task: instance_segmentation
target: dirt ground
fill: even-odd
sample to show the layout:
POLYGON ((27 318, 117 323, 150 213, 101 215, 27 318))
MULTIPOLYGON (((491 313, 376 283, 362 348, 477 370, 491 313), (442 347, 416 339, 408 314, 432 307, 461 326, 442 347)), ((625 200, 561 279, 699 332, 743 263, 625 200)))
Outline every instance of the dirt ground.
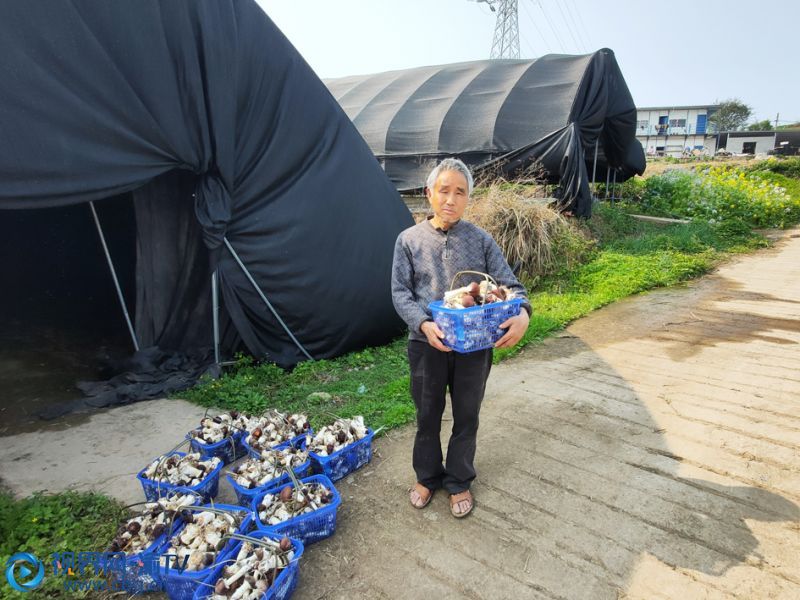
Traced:
MULTIPOLYGON (((561 334, 493 368, 484 402, 477 455, 476 508, 468 519, 452 519, 445 494, 437 493, 430 506, 420 512, 409 505, 406 490, 414 479, 410 464, 413 426, 397 430, 376 441, 374 461, 337 485, 343 497, 335 536, 309 547, 301 563, 296 600, 430 597, 460 599, 532 598, 587 599, 799 598, 800 588, 800 230, 785 232, 775 247, 735 260, 704 279, 623 300, 579 320, 561 334)), ((133 474, 158 451, 169 449, 204 412, 182 401, 154 401, 101 412, 82 422, 3 438, 6 460, 0 463, 0 477, 20 495, 39 489, 100 489, 130 503, 142 498, 133 474)), ((231 500, 230 488, 222 483, 220 501, 231 500)))

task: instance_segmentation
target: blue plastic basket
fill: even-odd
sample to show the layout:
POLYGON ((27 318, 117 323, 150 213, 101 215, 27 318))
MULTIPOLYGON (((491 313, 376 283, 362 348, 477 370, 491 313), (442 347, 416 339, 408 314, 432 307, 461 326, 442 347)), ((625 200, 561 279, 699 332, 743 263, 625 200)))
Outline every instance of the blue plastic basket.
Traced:
MULTIPOLYGON (((231 435, 218 442, 208 444, 188 433, 185 438, 190 441, 192 451, 199 453, 203 459, 214 457, 220 458, 224 464, 229 464, 246 454, 246 450, 242 442, 246 434, 244 431, 234 431, 231 435)), ((194 431, 199 431, 199 428, 194 431)))
POLYGON ((322 456, 312 451, 309 452, 314 472, 326 475, 333 482, 337 481, 368 463, 371 459, 372 452, 371 444, 374 432, 368 428, 366 437, 352 443, 328 456, 322 456))
MULTIPOLYGON (((303 543, 299 540, 290 537, 294 553, 294 559, 286 568, 282 569, 273 583, 261 597, 261 600, 288 600, 296 588, 298 577, 298 563, 304 551, 303 543)), ((216 584, 225 565, 221 564, 216 567, 211 575, 205 581, 206 585, 199 586, 192 600, 206 600, 213 592, 212 586, 216 584)), ((283 536, 264 529, 258 529, 247 534, 249 537, 262 538, 266 537, 279 541, 283 536)), ((243 542, 239 541, 228 556, 235 557, 238 553, 243 542)))
MULTIPOLYGON (((198 589, 202 587, 202 583, 210 577, 213 571, 227 560, 238 542, 235 538, 230 538, 227 544, 217 555, 215 562, 209 567, 196 571, 187 571, 181 572, 172 568, 162 570, 161 577, 163 584, 163 588, 171 600, 191 600, 198 589)), ((227 510, 233 512, 243 511, 246 515, 240 526, 236 529, 236 533, 248 534, 253 526, 253 513, 248 509, 240 506, 216 503, 205 505, 209 507, 227 510)), ((157 555, 163 555, 169 549, 169 539, 165 539, 158 551, 157 555)), ((176 529, 172 537, 179 535, 185 524, 176 529)))
MULTIPOLYGON (((254 497, 268 490, 284 485, 290 481, 290 476, 284 472, 276 478, 269 480, 265 485, 250 489, 243 487, 236 483, 232 475, 225 476, 236 494, 238 504, 249 507, 252 505, 252 501, 254 497)), ((306 461, 293 468, 294 473, 298 479, 305 477, 311 474, 311 461, 310 456, 306 461)), ((303 440, 302 444, 303 448, 305 444, 303 440)))
POLYGON ((468 308, 456 309, 445 307, 443 301, 435 301, 428 304, 435 324, 445 333, 444 344, 460 353, 467 353, 492 347, 508 331, 499 327, 506 320, 519 314, 520 309, 523 299, 518 298, 506 301, 498 302, 468 308))
MULTIPOLYGON (((157 568, 153 569, 146 568, 146 561, 157 561, 158 551, 172 534, 182 526, 183 522, 178 513, 171 524, 172 532, 168 531, 158 537, 148 546, 139 552, 126 556, 124 563, 124 574, 113 571, 107 574, 114 580, 115 584, 129 593, 134 594, 163 590, 163 581, 157 568), (123 575, 122 579, 117 575, 123 575)), ((188 493, 190 488, 180 487, 173 487, 171 491, 188 493)), ((196 498, 191 505, 196 505, 200 498, 196 498)))
MULTIPOLYGON (((280 449, 292 445, 298 448, 300 443, 305 441, 307 435, 309 434, 313 435, 313 429, 309 428, 306 432, 269 448, 272 449, 280 449)), ((243 434, 241 442, 243 447, 249 456, 256 458, 261 458, 261 453, 248 444, 246 440, 249 434, 243 434)))
MULTIPOLYGON (((218 492, 219 478, 223 464, 219 463, 199 484, 191 487, 187 486, 177 486, 173 484, 162 482, 157 482, 144 477, 144 473, 147 467, 144 468, 136 475, 142 486, 145 496, 148 501, 155 501, 159 498, 166 495, 177 489, 187 489, 198 493, 202 496, 204 501, 208 501, 216 496, 218 492)), ((177 455, 182 457, 187 454, 176 450, 163 456, 177 455)), ((154 461, 150 461, 149 465, 154 461)))
POLYGON ((341 497, 329 478, 323 475, 313 475, 299 481, 303 483, 320 483, 333 493, 333 498, 330 503, 312 512, 303 514, 276 525, 270 525, 260 521, 257 509, 258 504, 266 493, 272 493, 279 494, 283 487, 259 494, 253 500, 252 508, 256 527, 263 530, 278 533, 302 541, 305 546, 329 537, 335 532, 338 507, 341 503, 341 497))

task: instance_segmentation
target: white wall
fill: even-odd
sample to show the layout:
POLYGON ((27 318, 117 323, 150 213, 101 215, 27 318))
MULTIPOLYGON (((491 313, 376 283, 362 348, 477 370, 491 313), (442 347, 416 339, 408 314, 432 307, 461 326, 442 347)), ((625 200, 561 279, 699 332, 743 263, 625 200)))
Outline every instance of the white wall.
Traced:
POLYGON ((745 142, 756 142, 756 147, 755 154, 767 153, 767 151, 774 148, 775 138, 773 134, 767 137, 728 137, 726 150, 727 150, 733 153, 743 153, 743 146, 745 142))
POLYGON ((716 152, 716 136, 691 135, 689 136, 670 136, 668 139, 663 136, 650 136, 649 139, 645 136, 636 136, 641 144, 644 151, 647 156, 653 156, 658 148, 665 147, 663 151, 666 155, 676 157, 682 157, 687 146, 693 151, 698 146, 702 146, 704 149, 699 151, 705 154, 712 155, 716 152))

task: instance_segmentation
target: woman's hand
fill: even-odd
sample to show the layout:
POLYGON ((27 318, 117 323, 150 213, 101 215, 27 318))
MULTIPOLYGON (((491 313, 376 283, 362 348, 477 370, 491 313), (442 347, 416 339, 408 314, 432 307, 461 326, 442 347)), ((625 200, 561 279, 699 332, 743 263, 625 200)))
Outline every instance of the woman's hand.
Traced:
POLYGON ((495 344, 495 348, 508 348, 512 347, 519 342, 527 330, 530 318, 526 310, 522 309, 519 315, 510 318, 501 324, 499 328, 506 329, 507 327, 507 331, 495 344))
POLYGON ((425 335, 429 344, 436 349, 445 352, 450 352, 453 350, 445 345, 439 340, 444 339, 445 335, 433 321, 425 321, 420 327, 420 329, 425 335))

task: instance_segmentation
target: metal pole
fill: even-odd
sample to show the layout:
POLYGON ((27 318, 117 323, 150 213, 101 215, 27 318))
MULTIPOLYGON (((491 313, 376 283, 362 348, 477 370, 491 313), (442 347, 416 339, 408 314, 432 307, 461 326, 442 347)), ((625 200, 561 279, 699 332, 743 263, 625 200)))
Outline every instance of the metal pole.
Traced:
POLYGON ((609 191, 610 173, 610 166, 607 166, 607 174, 605 192, 605 196, 604 196, 607 200, 609 191))
POLYGON ((614 170, 612 188, 612 203, 616 198, 616 187, 617 169, 615 168, 614 170))
POLYGON ((273 315, 278 321, 292 340, 302 352, 309 360, 314 360, 311 356, 296 338, 285 323, 277 313, 260 288, 251 275, 225 236, 223 238, 224 243, 252 285, 273 315))
POLYGON ((594 185, 596 181, 595 176, 596 178, 596 170, 598 154, 599 138, 599 134, 597 141, 596 139, 594 154, 593 168, 592 177, 592 184, 594 185))
POLYGON ((97 213, 93 202, 91 200, 89 203, 99 236, 107 261, 124 315, 127 325, 135 350, 139 351, 139 346, 119 282, 115 270, 106 242, 97 213))
POLYGON ((213 332, 215 361, 218 366, 220 364, 219 321, 218 283, 217 278, 217 269, 212 274, 211 281, 212 303, 213 332))

